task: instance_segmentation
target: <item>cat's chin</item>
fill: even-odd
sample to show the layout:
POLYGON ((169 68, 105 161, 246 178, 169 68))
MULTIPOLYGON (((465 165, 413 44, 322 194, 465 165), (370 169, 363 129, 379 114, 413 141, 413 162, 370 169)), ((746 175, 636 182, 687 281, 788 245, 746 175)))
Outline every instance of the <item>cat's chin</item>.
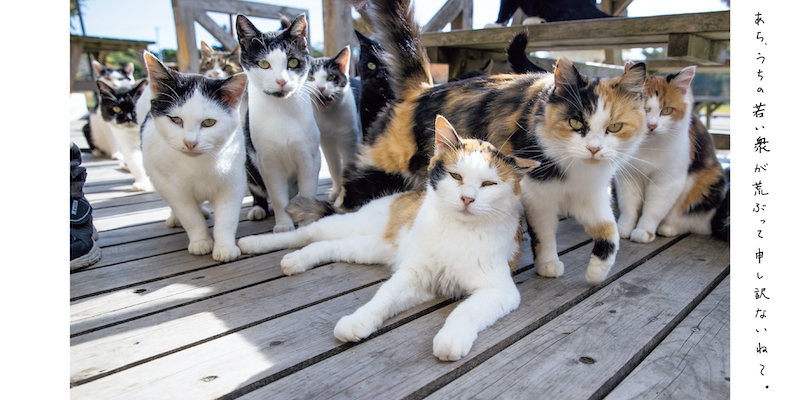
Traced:
POLYGON ((315 100, 316 104, 318 105, 321 110, 327 110, 330 106, 334 99, 333 97, 329 97, 325 96, 327 97, 316 97, 315 100))

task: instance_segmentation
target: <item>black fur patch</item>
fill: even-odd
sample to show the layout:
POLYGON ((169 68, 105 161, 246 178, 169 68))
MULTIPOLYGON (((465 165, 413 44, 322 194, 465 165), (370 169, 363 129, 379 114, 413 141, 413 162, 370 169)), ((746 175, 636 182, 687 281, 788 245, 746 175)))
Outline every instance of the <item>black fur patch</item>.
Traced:
POLYGON ((718 208, 725 198, 725 194, 727 191, 728 182, 724 175, 721 174, 716 182, 711 186, 709 194, 703 197, 703 198, 700 202, 693 205, 685 212, 687 213, 704 213, 718 208))
POLYGON ((345 169, 343 176, 343 187, 346 194, 342 207, 347 210, 354 210, 374 199, 396 193, 407 191, 413 189, 406 181, 402 175, 394 174, 389 174, 383 171, 373 168, 361 171, 356 170, 352 165, 345 169))
POLYGON ((604 239, 600 239, 595 241, 593 249, 592 254, 596 256, 602 260, 606 260, 614 253, 616 248, 615 244, 604 239))
POLYGON ((443 160, 439 159, 435 162, 434 166, 430 171, 429 181, 434 190, 436 190, 439 182, 447 176, 447 172, 444 166, 443 160))

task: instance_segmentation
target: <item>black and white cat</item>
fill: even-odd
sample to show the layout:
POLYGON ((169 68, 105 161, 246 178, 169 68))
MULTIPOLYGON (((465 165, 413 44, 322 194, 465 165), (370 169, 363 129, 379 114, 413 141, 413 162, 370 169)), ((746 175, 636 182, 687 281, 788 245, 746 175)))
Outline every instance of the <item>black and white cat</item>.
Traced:
POLYGON ((274 232, 294 230, 294 222, 285 209, 294 194, 294 184, 302 197, 313 197, 316 193, 321 160, 320 149, 320 132, 315 121, 312 103, 306 83, 311 61, 307 37, 307 24, 305 15, 301 14, 295 18, 287 29, 271 32, 261 32, 243 15, 237 15, 237 30, 241 51, 241 62, 247 76, 248 112, 243 125, 248 157, 248 182, 255 204, 248 216, 252 221, 266 217, 267 195, 271 201, 275 218, 274 232))
POLYGON ((97 84, 100 95, 100 108, 103 120, 107 123, 112 134, 119 147, 129 171, 133 174, 135 180, 133 186, 133 191, 152 191, 153 189, 142 162, 142 157, 140 131, 140 125, 137 119, 137 102, 148 84, 148 80, 142 79, 134 87, 126 86, 113 88, 98 79, 97 84))
POLYGON ((189 237, 188 251, 192 254, 201 255, 211 253, 214 260, 225 262, 234 260, 241 254, 235 240, 241 206, 246 189, 244 137, 239 120, 238 106, 247 81, 246 75, 240 73, 224 79, 212 79, 196 74, 184 74, 168 69, 151 52, 144 53, 151 84, 151 109, 141 129, 144 162, 152 177, 153 184, 172 209, 167 222, 168 227, 183 226, 189 237), (209 235, 202 204, 206 200, 214 205, 213 239, 209 235))
POLYGON ((334 201, 338 196, 342 187, 342 176, 343 168, 348 164, 355 161, 358 145, 361 139, 361 129, 356 100, 350 84, 349 72, 350 48, 348 45, 333 58, 316 58, 312 59, 310 71, 308 77, 307 84, 311 91, 311 96, 314 103, 314 116, 321 135, 320 142, 332 179, 332 190, 329 196, 329 201, 334 201))
MULTIPOLYGON (((88 122, 83 128, 84 136, 93 155, 98 156, 104 156, 116 160, 122 160, 123 156, 107 122, 102 118, 99 101, 90 114, 88 122)), ((134 63, 127 63, 124 68, 108 67, 103 65, 93 59, 92 64, 97 79, 112 88, 116 88, 125 86, 129 87, 134 85, 135 79, 133 74, 134 70, 134 63)))
POLYGON ((387 67, 380 57, 382 53, 381 47, 377 42, 355 30, 356 35, 360 43, 360 54, 356 69, 361 81, 361 94, 358 104, 362 130, 362 139, 365 143, 370 140, 369 127, 376 119, 378 114, 394 97, 389 83, 387 67))
POLYGON ((602 18, 612 17, 598 9, 594 0, 501 0, 499 14, 496 22, 485 25, 485 28, 505 27, 519 7, 527 17, 523 22, 523 25, 529 25, 547 22, 602 18))

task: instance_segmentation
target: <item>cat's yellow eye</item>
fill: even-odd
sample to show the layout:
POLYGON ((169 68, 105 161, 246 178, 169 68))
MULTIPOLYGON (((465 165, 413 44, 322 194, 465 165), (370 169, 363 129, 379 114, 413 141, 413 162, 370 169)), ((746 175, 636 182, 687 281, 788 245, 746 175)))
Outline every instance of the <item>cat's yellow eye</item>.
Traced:
POLYGON ((179 117, 173 116, 169 116, 170 120, 174 123, 180 125, 184 124, 183 123, 182 119, 179 117))
POLYGON ((666 107, 662 109, 661 112, 662 115, 669 115, 673 112, 673 108, 671 107, 666 107))
POLYGON ((580 130, 584 128, 584 126, 583 122, 573 118, 574 119, 569 119, 569 124, 572 129, 576 130, 580 130))
POLYGON ((372 62, 368 62, 367 67, 371 70, 375 70, 377 68, 376 64, 372 62))
POLYGON ((257 63, 260 68, 264 69, 268 69, 270 66, 269 62, 265 60, 261 60, 257 63))
POLYGON ((621 129, 623 124, 621 123, 615 123, 613 124, 612 124, 607 127, 607 131, 613 133, 619 132, 621 129))
POLYGON ((223 67, 223 70, 226 72, 231 73, 233 68, 229 65, 227 65, 223 67))
POLYGON ((450 172, 451 177, 456 180, 460 181, 462 180, 462 176, 460 174, 456 173, 450 172))
POLYGON ((299 61, 297 59, 293 58, 288 60, 288 66, 291 68, 295 68, 299 65, 299 61))
POLYGON ((310 82, 311 82, 315 81, 315 77, 312 76, 308 76, 307 80, 310 82))
POLYGON ((202 121, 201 124, 204 127, 209 127, 213 126, 216 122, 216 120, 214 119, 210 119, 210 118, 202 121))
POLYGON ((328 75, 327 80, 327 81, 331 81, 335 80, 335 75, 332 74, 328 75))
POLYGON ((122 111, 120 107, 118 106, 113 106, 112 109, 113 112, 118 113, 122 111))
POLYGON ((483 187, 495 185, 498 183, 490 181, 489 181, 485 181, 480 185, 483 187))
POLYGON ((209 69, 213 68, 213 64, 210 62, 208 62, 205 67, 207 69, 209 69))

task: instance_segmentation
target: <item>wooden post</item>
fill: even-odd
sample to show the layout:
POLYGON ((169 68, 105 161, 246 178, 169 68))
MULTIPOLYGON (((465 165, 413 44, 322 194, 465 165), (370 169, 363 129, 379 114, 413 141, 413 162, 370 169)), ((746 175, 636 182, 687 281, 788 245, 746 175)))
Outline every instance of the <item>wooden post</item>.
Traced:
POLYGON ((352 49, 355 45, 355 37, 352 17, 351 14, 351 6, 345 4, 340 0, 322 0, 323 10, 324 44, 323 55, 326 57, 332 57, 339 53, 345 46, 350 45, 352 49))
POLYGON ((80 62, 81 57, 83 53, 83 43, 78 41, 70 41, 70 92, 74 91, 73 90, 74 84, 80 62))
POLYGON ((174 18, 176 29, 178 49, 177 50, 177 64, 179 72, 197 71, 199 68, 199 61, 197 53, 196 37, 194 26, 194 9, 191 7, 181 7, 181 0, 172 0, 174 18))

